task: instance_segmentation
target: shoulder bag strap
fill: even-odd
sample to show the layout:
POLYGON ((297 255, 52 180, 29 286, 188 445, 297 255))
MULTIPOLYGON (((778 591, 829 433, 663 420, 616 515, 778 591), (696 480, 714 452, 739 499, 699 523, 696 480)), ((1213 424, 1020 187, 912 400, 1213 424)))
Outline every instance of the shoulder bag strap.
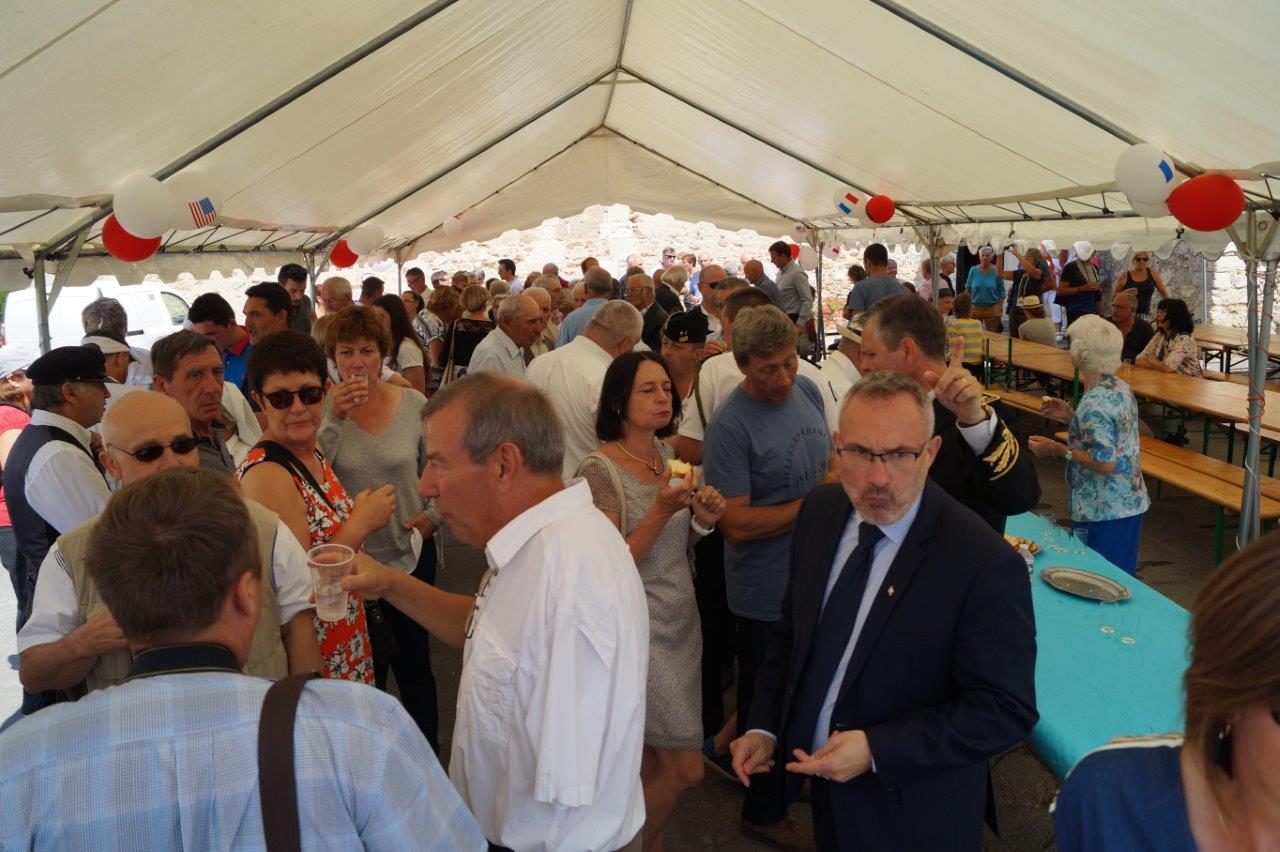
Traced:
POLYGON ((307 483, 328 506, 337 513, 337 509, 330 501, 325 491, 316 480, 310 471, 291 451, 276 442, 264 439, 257 444, 265 450, 265 461, 273 462, 287 468, 304 479, 307 483))
POLYGON ((575 475, 580 475, 583 464, 588 459, 595 459, 603 465, 608 475, 618 497, 620 509, 620 518, 619 525, 621 533, 625 541, 627 525, 627 504, 626 497, 618 471, 612 460, 599 451, 595 451, 585 456, 575 475))
POLYGON ((708 425, 703 403, 700 385, 700 373, 704 362, 700 361, 695 368, 694 383, 694 394, 695 404, 701 421, 701 425, 705 438, 705 433, 708 425))
POLYGON ((301 852, 300 828, 294 755, 294 732, 298 702, 307 682, 320 676, 315 671, 280 679, 270 687, 265 697, 259 725, 258 748, 258 781, 265 845, 268 852, 301 852))

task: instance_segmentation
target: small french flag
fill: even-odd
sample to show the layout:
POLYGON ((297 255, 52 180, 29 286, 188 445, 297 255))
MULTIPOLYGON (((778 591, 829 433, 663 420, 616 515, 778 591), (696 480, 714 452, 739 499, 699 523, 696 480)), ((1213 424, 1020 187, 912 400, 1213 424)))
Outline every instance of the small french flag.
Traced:
POLYGON ((837 206, 840 212, 844 215, 851 215, 857 207, 858 203, 858 198, 851 192, 845 192, 838 201, 837 206))

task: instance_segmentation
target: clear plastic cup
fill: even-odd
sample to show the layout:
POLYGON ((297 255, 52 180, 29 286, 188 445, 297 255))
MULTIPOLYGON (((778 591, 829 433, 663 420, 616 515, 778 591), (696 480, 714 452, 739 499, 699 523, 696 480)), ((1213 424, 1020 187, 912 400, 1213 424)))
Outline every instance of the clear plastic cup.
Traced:
POLYGON ((1119 637, 1122 644, 1129 646, 1135 645, 1138 641, 1141 624, 1141 612, 1131 608, 1125 610, 1122 614, 1122 622, 1119 637))
POLYGON ((1088 529, 1078 527, 1072 530, 1073 544, 1073 553, 1077 555, 1085 555, 1088 551, 1088 529))
POLYGON ((1109 637, 1115 634, 1120 621, 1120 606, 1118 601, 1099 601, 1099 631, 1109 637))
POLYGON ((308 564, 312 574, 317 617, 325 621, 339 621, 346 617, 348 594, 341 586, 341 579, 353 572, 354 551, 345 545, 325 544, 311 549, 307 554, 308 564))

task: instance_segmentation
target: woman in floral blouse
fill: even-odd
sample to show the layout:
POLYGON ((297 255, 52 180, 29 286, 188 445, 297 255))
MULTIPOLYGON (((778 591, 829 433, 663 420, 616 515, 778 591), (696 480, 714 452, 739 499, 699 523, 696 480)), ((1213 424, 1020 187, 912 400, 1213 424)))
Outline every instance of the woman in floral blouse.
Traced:
POLYGON ((1157 304, 1156 321, 1157 331, 1148 344, 1135 360, 1135 366, 1149 368, 1169 373, 1178 373, 1195 377, 1203 377, 1199 350, 1193 336, 1194 321, 1185 302, 1180 299, 1163 299, 1157 304))
MULTIPOLYGON (((277 513, 306 550, 327 543, 342 544, 358 551, 368 535, 388 524, 396 501, 390 486, 349 496, 316 446, 328 373, 325 354, 310 336, 296 331, 282 331, 267 336, 252 347, 246 374, 254 399, 268 419, 261 441, 250 450, 237 471, 243 494, 277 513)), ((357 595, 349 595, 346 616, 337 622, 314 619, 323 665, 322 676, 374 684, 372 649, 363 602, 357 595)))
POLYGON ((1128 385, 1114 375, 1121 363, 1123 336, 1110 322, 1094 314, 1078 318, 1070 327, 1071 352, 1086 390, 1075 410, 1063 400, 1048 400, 1041 406, 1046 416, 1070 421, 1067 446, 1050 438, 1030 436, 1028 446, 1038 456, 1054 456, 1066 459, 1073 527, 1087 529, 1090 548, 1135 577, 1141 522, 1150 502, 1139 464, 1138 405, 1128 385))

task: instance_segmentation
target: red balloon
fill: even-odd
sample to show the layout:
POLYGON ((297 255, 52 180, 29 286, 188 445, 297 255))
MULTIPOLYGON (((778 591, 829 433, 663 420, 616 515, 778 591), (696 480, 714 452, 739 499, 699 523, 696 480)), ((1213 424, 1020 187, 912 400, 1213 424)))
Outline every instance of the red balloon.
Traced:
POLYGON ((153 238, 140 238, 126 231, 117 220, 113 213, 104 220, 101 237, 104 246, 112 257, 127 262, 135 262, 145 260, 154 254, 160 246, 162 238, 158 236, 153 238))
POLYGON ((874 223, 882 224, 890 220, 897 209, 893 201, 889 196, 877 194, 866 202, 865 209, 867 218, 874 223))
POLYGON ((1190 179, 1176 187, 1169 196, 1166 203, 1173 216, 1182 224, 1196 231, 1215 231, 1224 229, 1235 222, 1244 211, 1245 199, 1243 192, 1235 180, 1221 175, 1205 174, 1190 179))
POLYGON ((799 258, 800 251, 800 245, 793 243, 789 245, 790 255, 793 261, 799 258))
POLYGON ((355 264, 358 259, 358 255, 350 249, 346 240, 342 239, 335 246, 331 255, 330 259, 333 264, 340 268, 347 268, 355 264))

